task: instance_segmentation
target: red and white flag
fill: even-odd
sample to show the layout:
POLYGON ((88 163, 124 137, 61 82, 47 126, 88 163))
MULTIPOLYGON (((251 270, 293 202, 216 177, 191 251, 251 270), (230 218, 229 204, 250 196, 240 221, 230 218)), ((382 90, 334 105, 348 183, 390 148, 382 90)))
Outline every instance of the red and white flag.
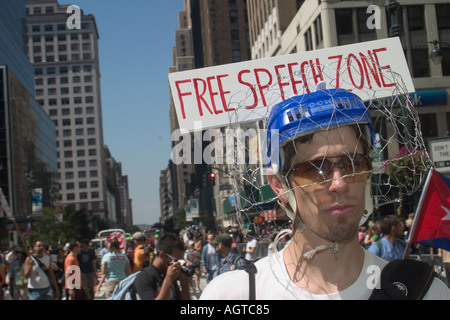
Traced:
POLYGON ((409 243, 420 243, 432 247, 441 248, 450 252, 450 178, 432 169, 429 173, 421 196, 415 216, 414 221, 409 237, 409 243))

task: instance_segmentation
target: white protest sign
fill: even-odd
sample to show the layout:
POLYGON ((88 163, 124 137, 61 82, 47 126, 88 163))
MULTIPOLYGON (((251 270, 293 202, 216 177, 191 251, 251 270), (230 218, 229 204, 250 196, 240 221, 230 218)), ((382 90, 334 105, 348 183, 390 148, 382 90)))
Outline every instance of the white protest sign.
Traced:
POLYGON ((274 57, 173 73, 169 74, 169 81, 180 127, 182 130, 195 131, 209 128, 226 126, 235 123, 261 120, 267 117, 272 106, 293 96, 315 91, 317 84, 323 81, 327 83, 327 88, 343 88, 353 92, 364 100, 384 98, 392 96, 399 82, 402 86, 403 93, 415 91, 399 38, 385 39, 274 57))

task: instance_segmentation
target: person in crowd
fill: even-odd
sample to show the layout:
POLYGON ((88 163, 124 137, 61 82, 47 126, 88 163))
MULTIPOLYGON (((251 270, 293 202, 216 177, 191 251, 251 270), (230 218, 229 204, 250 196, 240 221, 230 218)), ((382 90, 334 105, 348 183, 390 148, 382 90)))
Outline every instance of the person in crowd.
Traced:
MULTIPOLYGON (((373 210, 373 199, 371 195, 371 152, 373 132, 370 113, 360 98, 353 93, 343 89, 326 90, 322 82, 318 87, 318 91, 290 98, 272 107, 267 122, 265 150, 268 160, 267 178, 272 189, 278 198, 279 205, 293 222, 292 230, 280 231, 292 233, 292 239, 281 251, 272 253, 252 264, 254 270, 238 270, 227 272, 213 279, 204 289, 200 299, 248 300, 253 297, 257 300, 282 300, 303 299, 338 300, 370 299, 375 287, 367 285, 373 276, 370 268, 378 267, 380 271, 389 263, 361 247, 358 241, 358 227, 363 225, 373 210), (254 286, 249 286, 249 278, 254 274, 254 286), (348 108, 342 107, 342 101, 348 101, 348 108)), ((450 299, 450 291, 439 279, 435 278, 424 299, 450 299)))
POLYGON ((65 281, 65 287, 71 300, 88 300, 88 292, 84 289, 83 284, 79 261, 77 257, 81 250, 81 246, 80 242, 76 241, 71 241, 69 244, 69 252, 66 257, 64 265, 65 281))
POLYGON ((80 242, 80 252, 77 257, 80 266, 82 278, 83 286, 87 293, 90 300, 94 300, 95 296, 94 292, 94 288, 97 283, 97 259, 95 254, 95 250, 89 246, 89 241, 86 239, 81 239, 80 242))
POLYGON ((134 270, 134 248, 130 245, 129 245, 126 250, 126 254, 128 258, 130 266, 130 269, 133 274, 134 270))
POLYGON ((60 299, 61 300, 62 299, 64 294, 63 293, 65 292, 67 301, 69 298, 68 293, 65 289, 65 280, 64 265, 66 257, 65 251, 63 247, 59 246, 60 247, 57 247, 55 251, 56 255, 55 263, 57 267, 57 270, 53 273, 55 273, 55 277, 57 282, 60 294, 59 300, 60 299))
POLYGON ((214 277, 214 275, 218 266, 219 266, 219 260, 220 258, 215 248, 211 243, 211 242, 215 237, 214 233, 209 233, 207 236, 207 241, 208 243, 203 247, 202 252, 202 263, 204 270, 203 270, 207 277, 206 279, 208 284, 214 277))
POLYGON ((36 241, 33 248, 34 254, 26 258, 24 268, 24 274, 28 281, 29 300, 59 300, 60 293, 53 269, 50 267, 51 263, 50 256, 45 253, 45 247, 43 241, 36 241))
POLYGON ((189 284, 190 285, 191 278, 182 271, 182 267, 179 260, 183 260, 185 248, 184 244, 179 237, 171 233, 167 233, 158 239, 156 246, 157 253, 152 264, 146 267, 136 276, 133 288, 133 293, 137 299, 144 300, 190 300, 189 284))
POLYGON ((118 239, 115 238, 110 241, 110 252, 106 254, 102 259, 101 270, 101 277, 99 282, 94 291, 98 292, 102 285, 105 284, 105 296, 107 299, 110 298, 115 288, 119 282, 131 274, 131 269, 130 264, 128 258, 125 254, 120 251, 120 243, 118 239))
POLYGON ((15 247, 15 258, 9 265, 8 271, 6 277, 6 284, 10 286, 13 300, 28 300, 28 291, 27 284, 28 286, 28 281, 24 274, 24 269, 25 261, 27 257, 25 250, 20 247, 15 247))
POLYGON ((109 252, 108 243, 108 241, 106 240, 104 240, 104 244, 103 248, 100 251, 100 253, 102 257, 107 253, 109 252))
POLYGON ((6 283, 7 263, 5 257, 6 255, 0 252, 0 300, 4 300, 6 292, 4 291, 7 289, 5 285, 6 283))
POLYGON ((380 222, 381 231, 383 235, 381 239, 374 242, 368 249, 370 251, 379 257, 387 261, 392 261, 396 259, 402 259, 406 248, 406 244, 404 240, 402 240, 405 228, 405 224, 395 215, 389 215, 382 218, 380 222))
POLYGON ((194 269, 194 275, 193 279, 195 284, 194 292, 196 293, 200 293, 200 282, 201 272, 200 268, 201 262, 201 253, 197 250, 194 248, 195 243, 193 240, 189 240, 184 259, 189 266, 194 269))
POLYGON ((365 248, 369 248, 372 244, 379 240, 380 231, 377 225, 376 226, 375 224, 370 226, 368 231, 363 242, 365 248))
POLYGON ((243 251, 245 254, 245 259, 249 262, 254 262, 257 258, 256 253, 258 241, 255 236, 255 234, 251 231, 250 230, 247 234, 247 240, 246 245, 243 251))
POLYGON ((136 246, 134 250, 134 272, 141 271, 145 263, 145 248, 147 244, 147 238, 144 233, 140 232, 137 232, 133 234, 133 240, 136 246))
POLYGON ((444 249, 439 248, 438 251, 438 255, 442 260, 443 266, 445 271, 447 283, 447 285, 450 289, 450 251, 448 251, 444 249))
POLYGON ((232 250, 232 244, 233 240, 231 236, 225 233, 221 233, 210 242, 215 248, 222 258, 220 264, 216 272, 215 277, 226 272, 234 270, 247 264, 246 259, 239 254, 237 250, 232 250))

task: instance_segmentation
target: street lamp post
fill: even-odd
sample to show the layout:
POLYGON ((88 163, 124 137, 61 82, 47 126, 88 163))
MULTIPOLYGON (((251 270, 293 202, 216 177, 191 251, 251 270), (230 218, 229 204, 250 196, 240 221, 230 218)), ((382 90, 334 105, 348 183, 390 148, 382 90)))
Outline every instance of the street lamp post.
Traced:
POLYGON ((436 65, 441 63, 443 58, 443 55, 439 45, 443 45, 450 46, 450 44, 446 42, 434 40, 433 42, 429 42, 431 43, 435 46, 434 47, 430 54, 430 60, 436 65))

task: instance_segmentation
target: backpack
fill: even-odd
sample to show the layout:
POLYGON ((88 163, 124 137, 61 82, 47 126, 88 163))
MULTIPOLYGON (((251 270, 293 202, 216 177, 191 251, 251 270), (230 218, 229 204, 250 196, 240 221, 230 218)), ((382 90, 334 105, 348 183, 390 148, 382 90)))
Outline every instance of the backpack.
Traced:
POLYGON ((403 260, 395 260, 388 263, 383 269, 381 273, 380 284, 380 289, 374 289, 374 290, 369 300, 420 300, 424 298, 434 279, 434 267, 428 263, 415 260, 405 259, 403 260))
POLYGON ((151 263, 153 262, 154 257, 154 253, 152 249, 150 247, 146 246, 146 247, 140 249, 143 249, 145 254, 145 258, 143 268, 147 267, 151 263))
MULTIPOLYGON (((395 260, 388 263, 382 270, 380 280, 380 289, 374 289, 369 300, 419 300, 423 299, 431 285, 435 275, 433 266, 429 265, 428 263, 415 260, 406 259, 402 260, 395 260)), ((249 275, 249 300, 255 300, 255 276, 257 269, 254 263, 250 263, 238 269, 244 269, 249 275)))
POLYGON ((128 276, 120 281, 115 288, 113 292, 111 297, 107 300, 135 300, 135 296, 132 291, 134 283, 136 276, 142 271, 138 271, 138 272, 133 273, 128 276))
POLYGON ((246 263, 247 265, 248 261, 246 260, 245 260, 245 256, 243 255, 239 254, 235 256, 232 262, 231 266, 231 270, 239 269, 243 269, 243 266, 239 267, 238 268, 237 263, 240 259, 244 259, 246 263))

